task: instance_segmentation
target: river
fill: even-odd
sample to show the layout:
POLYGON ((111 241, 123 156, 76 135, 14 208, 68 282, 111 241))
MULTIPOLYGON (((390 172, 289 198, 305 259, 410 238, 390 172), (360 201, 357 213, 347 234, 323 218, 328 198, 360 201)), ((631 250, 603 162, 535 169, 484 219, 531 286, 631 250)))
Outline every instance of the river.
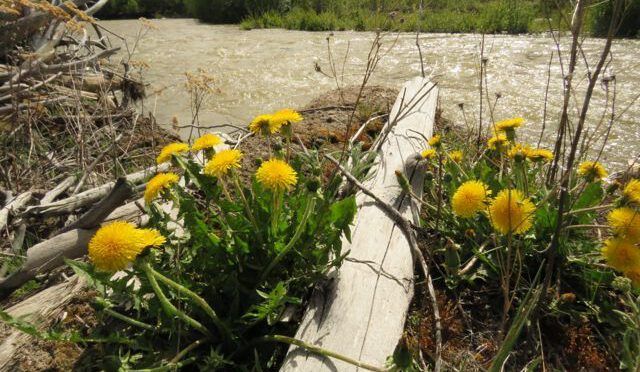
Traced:
MULTIPOLYGON (((136 20, 114 20, 100 22, 104 27, 125 39, 126 45, 116 38, 110 38, 114 44, 121 44, 133 52, 133 59, 148 64, 144 77, 150 84, 145 110, 152 110, 160 123, 169 123, 174 115, 182 125, 191 123, 190 100, 185 88, 185 73, 203 69, 215 79, 215 91, 204 104, 199 117, 200 125, 230 123, 245 125, 255 115, 284 107, 301 107, 318 94, 336 88, 336 80, 315 71, 316 63, 325 71, 330 72, 327 44, 330 44, 341 84, 356 84, 361 81, 374 33, 367 32, 307 32, 276 29, 243 31, 234 25, 206 25, 191 19, 163 19, 150 21, 155 28, 141 31, 141 22, 136 20), (139 42, 134 42, 142 32, 139 42)), ((493 112, 495 120, 516 116, 523 116, 528 121, 521 133, 531 142, 536 142, 542 126, 549 60, 552 53, 556 56, 551 66, 547 127, 544 145, 551 142, 562 99, 562 75, 553 38, 549 35, 486 35, 484 52, 487 59, 487 82, 492 103, 497 92, 501 96, 493 112)), ((467 119, 478 121, 478 84, 481 34, 422 34, 420 39, 426 70, 440 85, 440 102, 446 117, 459 124, 465 123, 459 105, 463 102, 467 119)), ((615 74, 616 88, 616 121, 602 159, 618 170, 640 152, 640 103, 635 99, 640 92, 640 40, 616 40, 612 49, 612 59, 605 75, 615 74)), ((415 44, 415 33, 386 34, 382 40, 382 57, 370 83, 398 87, 405 81, 421 73, 420 61, 415 44)), ((597 83, 587 122, 592 129, 602 118, 606 100, 604 85, 597 83)), ((588 38, 583 43, 584 55, 593 69, 605 40, 588 38)), ((574 81, 582 93, 586 86, 584 59, 581 55, 574 81)), ((562 37, 562 55, 567 59, 569 39, 562 37)), ((577 121, 578 113, 575 104, 570 113, 572 120, 577 121)), ((579 93, 571 101, 581 104, 582 97, 579 93)), ((608 121, 610 110, 604 114, 608 121)))

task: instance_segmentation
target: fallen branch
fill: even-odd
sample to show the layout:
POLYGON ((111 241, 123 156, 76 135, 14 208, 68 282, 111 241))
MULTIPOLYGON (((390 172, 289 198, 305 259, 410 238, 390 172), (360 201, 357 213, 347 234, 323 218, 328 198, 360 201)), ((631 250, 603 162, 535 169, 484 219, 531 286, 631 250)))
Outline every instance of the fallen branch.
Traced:
MULTIPOLYGON (((77 209, 91 204, 99 200, 110 192, 111 189, 115 186, 115 182, 111 182, 104 185, 94 188, 64 199, 44 205, 32 206, 26 209, 24 213, 25 216, 50 216, 63 214, 71 212, 77 209)), ((126 176, 125 180, 133 184, 137 184, 145 180, 151 174, 168 170, 170 166, 167 162, 158 166, 153 166, 132 174, 126 176)))
POLYGON ((133 187, 121 178, 117 182, 111 193, 93 208, 72 225, 64 229, 62 233, 50 239, 35 245, 27 250, 27 259, 20 269, 4 279, 0 280, 0 299, 4 298, 28 281, 34 278, 39 274, 47 272, 62 265, 65 259, 73 259, 86 255, 88 243, 95 233, 100 223, 129 197, 133 194, 133 187))
POLYGON ((376 203, 402 230, 408 241, 415 258, 419 261, 428 289, 431 298, 436 328, 436 345, 435 364, 434 371, 436 372, 441 369, 442 360, 441 356, 442 348, 442 329, 437 299, 429 269, 423 254, 419 248, 411 222, 404 218, 398 210, 383 200, 372 192, 352 175, 335 159, 326 153, 324 158, 326 158, 336 165, 337 169, 355 186, 366 195, 373 199, 376 203))
POLYGON ((0 211, 0 232, 4 230, 8 223, 10 214, 15 214, 15 212, 25 206, 31 199, 33 194, 30 190, 19 195, 11 201, 4 206, 0 211))

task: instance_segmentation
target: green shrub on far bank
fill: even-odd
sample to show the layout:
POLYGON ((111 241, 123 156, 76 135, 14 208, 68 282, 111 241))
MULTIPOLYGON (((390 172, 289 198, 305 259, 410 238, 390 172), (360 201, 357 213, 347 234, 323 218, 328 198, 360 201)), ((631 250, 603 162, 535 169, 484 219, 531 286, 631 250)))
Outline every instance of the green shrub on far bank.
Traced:
POLYGON ((415 9, 411 8, 405 11, 373 12, 363 7, 351 9, 336 8, 319 12, 311 8, 297 7, 287 12, 271 11, 250 15, 241 22, 242 29, 265 28, 281 28, 312 31, 341 30, 351 30, 362 31, 375 29, 412 32, 419 29, 424 32, 499 32, 520 33, 529 32, 529 26, 538 16, 538 9, 534 2, 522 2, 510 0, 494 0, 471 7, 461 7, 457 5, 451 5, 434 9, 428 9, 421 15, 415 9))

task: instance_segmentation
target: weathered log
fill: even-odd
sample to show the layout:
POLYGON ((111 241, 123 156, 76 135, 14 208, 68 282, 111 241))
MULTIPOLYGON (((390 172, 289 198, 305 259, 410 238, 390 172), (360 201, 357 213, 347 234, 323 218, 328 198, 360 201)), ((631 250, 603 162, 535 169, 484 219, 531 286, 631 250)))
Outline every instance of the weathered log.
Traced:
MULTIPOLYGON (((36 324, 44 324, 45 327, 55 319, 59 319, 65 309, 65 305, 69 303, 82 289, 85 285, 85 281, 77 276, 73 276, 66 282, 50 287, 19 303, 7 309, 6 312, 13 317, 21 319, 36 324)), ((0 371, 13 371, 20 370, 17 365, 17 356, 21 351, 28 350, 32 347, 34 340, 32 336, 17 330, 13 330, 3 338, 0 344, 0 371)), ((7 326, 0 323, 0 327, 9 327, 7 326)))
MULTIPOLYGON (((80 208, 96 202, 109 193, 114 186, 116 182, 111 182, 104 185, 91 189, 70 197, 44 205, 32 206, 25 210, 24 215, 29 216, 47 216, 58 215, 68 213, 80 208)), ((136 184, 142 182, 150 175, 156 172, 161 172, 169 169, 170 164, 166 163, 157 166, 153 166, 126 176, 126 181, 136 184)))
POLYGON ((10 213, 14 213, 18 210, 24 207, 31 199, 33 194, 30 190, 19 195, 14 199, 0 209, 0 233, 4 230, 8 223, 10 213))
POLYGON ((80 257, 86 254, 86 248, 89 241, 102 221, 133 194, 133 187, 120 177, 116 182, 114 187, 107 196, 73 224, 63 229, 61 233, 53 238, 35 245, 27 250, 27 259, 21 268, 5 279, 0 280, 0 299, 9 294, 40 273, 46 272, 63 264, 65 258, 72 259, 80 257))
POLYGON ((42 205, 46 205, 52 202, 59 196, 73 186, 76 181, 77 177, 75 176, 69 176, 51 190, 45 193, 39 204, 42 205))
MULTIPOLYGON (((329 287, 315 293, 297 333, 296 338, 369 364, 383 367, 388 356, 392 355, 403 333, 405 320, 413 293, 414 277, 414 259, 407 239, 396 223, 367 196, 359 192, 357 199, 359 209, 353 229, 351 243, 344 237, 341 245, 343 252, 351 251, 347 259, 335 273, 329 287)), ((367 185, 371 191, 396 208, 407 218, 415 220, 420 207, 409 197, 403 195, 396 178, 395 171, 406 169, 416 194, 421 195, 424 173, 421 167, 405 168, 405 159, 422 149, 423 143, 410 132, 414 131, 430 136, 433 129, 437 99, 437 90, 427 79, 417 78, 405 84, 389 115, 388 129, 379 151, 379 161, 374 171, 375 176, 367 185)), ((322 357, 292 345, 282 367, 281 371, 357 371, 357 367, 343 362, 322 357)))
POLYGON ((115 209, 119 207, 128 199, 134 195, 134 187, 126 181, 125 178, 119 178, 116 182, 114 187, 106 197, 98 203, 86 213, 73 223, 63 228, 59 233, 63 233, 75 229, 90 229, 100 225, 106 217, 110 215, 115 209))

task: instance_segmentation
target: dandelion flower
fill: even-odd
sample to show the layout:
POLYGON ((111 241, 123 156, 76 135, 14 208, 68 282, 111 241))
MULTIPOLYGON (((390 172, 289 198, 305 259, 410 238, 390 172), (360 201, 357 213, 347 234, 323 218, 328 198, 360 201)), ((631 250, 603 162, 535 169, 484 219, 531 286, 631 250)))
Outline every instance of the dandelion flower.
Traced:
POLYGON ((426 149, 421 152, 421 157, 424 159, 431 159, 435 157, 436 151, 432 149, 426 149))
POLYGON ((223 150, 217 153, 205 164, 204 169, 204 174, 212 175, 217 177, 221 177, 227 174, 231 169, 236 168, 240 168, 240 160, 243 156, 242 152, 236 149, 226 149, 228 150, 223 150))
POLYGON ((595 180, 599 180, 604 178, 609 174, 605 169, 599 162, 585 161, 579 165, 578 170, 578 174, 583 177, 591 181, 595 180))
POLYGON ((521 234, 526 232, 532 227, 533 215, 535 208, 534 204, 527 198, 525 198, 521 191, 513 189, 506 189, 501 191, 491 203, 488 210, 491 222, 495 230, 505 235, 511 232, 515 234, 521 234))
POLYGON ((623 207, 612 210, 609 214, 607 218, 609 224, 617 235, 628 238, 635 242, 640 241, 640 212, 628 207, 623 207))
POLYGON ((524 119, 519 117, 516 118, 506 119, 495 124, 495 129, 499 132, 511 130, 515 130, 515 128, 519 127, 524 123, 524 119))
POLYGON ((157 230, 151 229, 139 229, 129 222, 117 221, 109 224, 105 225, 99 229, 90 241, 88 245, 88 254, 91 261, 98 270, 112 272, 124 269, 147 247, 158 246, 162 245, 166 240, 157 230))
POLYGON ((448 153, 448 157, 454 162, 458 163, 462 161, 464 156, 462 151, 456 150, 455 150, 448 153))
POLYGON ((509 142, 505 134, 501 133, 498 133, 493 137, 488 140, 487 144, 489 149, 494 150, 502 150, 506 145, 509 142))
POLYGON ((281 126, 276 126, 272 120, 273 115, 267 114, 256 116, 249 125, 249 130, 255 134, 259 134, 261 133, 268 134, 272 134, 277 133, 281 126))
POLYGON ((221 138, 214 134, 208 133, 195 140, 191 148, 193 151, 197 151, 212 148, 222 143, 221 138))
POLYGON ((429 147, 430 146, 436 148, 440 146, 441 144, 441 136, 438 134, 436 134, 428 140, 429 147))
POLYGON ((630 201, 637 204, 640 204, 640 180, 636 179, 632 179, 634 180, 629 181, 625 187, 623 191, 623 195, 630 201))
POLYGON ((283 160, 277 159, 271 159, 262 163, 256 173, 256 178, 265 188, 276 191, 290 190, 297 182, 297 174, 293 168, 283 160))
POLYGON ((280 129, 283 125, 287 125, 299 122, 303 120, 302 115, 296 111, 291 109, 283 109, 278 111, 273 114, 271 120, 274 126, 280 129))
POLYGON ((165 146, 161 151, 156 160, 158 165, 170 161, 173 155, 175 155, 189 151, 189 147, 187 144, 178 142, 179 143, 171 143, 165 146))
POLYGON ((636 266, 636 267, 630 269, 624 272, 625 276, 630 279, 634 287, 639 288, 640 288, 640 266, 636 266))
POLYGON ((149 204, 153 200, 158 197, 161 191, 178 182, 179 176, 173 173, 160 173, 155 176, 147 183, 146 188, 144 193, 144 197, 145 203, 149 204))
POLYGON ((617 270, 623 272, 625 272, 633 268, 640 267, 640 248, 636 246, 630 241, 626 239, 616 238, 612 238, 605 241, 601 252, 608 265, 617 270))
POLYGON ((486 201, 491 192, 485 184, 479 181, 472 180, 464 183, 457 189, 452 198, 451 202, 454 213, 459 216, 465 218, 473 217, 476 213, 486 208, 486 201))
POLYGON ((517 144, 513 146, 512 146, 507 153, 508 156, 516 161, 521 161, 525 160, 528 156, 531 150, 529 146, 527 145, 517 144))
POLYGON ((528 159, 534 162, 547 162, 552 160, 554 156, 552 152, 546 149, 531 149, 528 153, 527 155, 528 159))

